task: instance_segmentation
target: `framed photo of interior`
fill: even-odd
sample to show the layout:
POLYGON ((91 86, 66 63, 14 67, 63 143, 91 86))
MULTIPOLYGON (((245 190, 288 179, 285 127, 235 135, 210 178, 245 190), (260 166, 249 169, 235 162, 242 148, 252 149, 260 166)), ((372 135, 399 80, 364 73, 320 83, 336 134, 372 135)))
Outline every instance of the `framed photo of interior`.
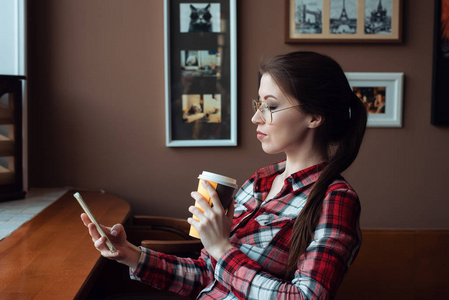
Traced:
POLYGON ((434 48, 433 71, 432 105, 431 110, 431 123, 434 125, 449 125, 449 45, 449 0, 435 0, 434 48))
POLYGON ((212 1, 196 0, 192 1, 178 0, 164 0, 165 86, 166 130, 166 147, 175 147, 237 146, 236 56, 236 0, 216 0, 212 1))
POLYGON ((402 101, 403 81, 404 73, 368 73, 346 72, 349 83, 354 92, 365 105, 368 114, 367 127, 402 127, 402 101))
POLYGON ((314 42, 386 42, 393 43, 402 41, 402 0, 285 0, 285 43, 291 43, 314 42))

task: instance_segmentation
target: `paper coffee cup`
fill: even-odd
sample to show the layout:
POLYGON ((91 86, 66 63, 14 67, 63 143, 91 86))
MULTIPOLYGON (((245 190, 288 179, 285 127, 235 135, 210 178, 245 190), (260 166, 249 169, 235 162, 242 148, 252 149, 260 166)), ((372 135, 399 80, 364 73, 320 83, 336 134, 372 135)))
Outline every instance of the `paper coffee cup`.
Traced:
MULTIPOLYGON (((238 186, 236 180, 232 178, 217 174, 205 171, 204 171, 198 176, 199 182, 197 191, 208 201, 209 205, 212 205, 212 201, 211 198, 206 190, 202 185, 201 180, 205 180, 209 182, 216 191, 224 208, 224 209, 228 209, 235 192, 238 186)), ((199 238, 199 234, 194 226, 191 225, 189 235, 194 237, 199 238)), ((195 206, 199 208, 202 212, 203 210, 195 200, 195 206)), ((200 221, 194 214, 193 219, 200 221)))

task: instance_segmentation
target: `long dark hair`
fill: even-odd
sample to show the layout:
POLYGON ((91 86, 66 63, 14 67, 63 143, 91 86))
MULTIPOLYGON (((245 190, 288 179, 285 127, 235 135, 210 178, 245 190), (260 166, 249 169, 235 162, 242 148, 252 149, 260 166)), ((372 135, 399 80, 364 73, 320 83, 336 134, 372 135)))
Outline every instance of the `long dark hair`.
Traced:
POLYGON ((291 245, 285 278, 291 278, 295 272, 299 258, 303 254, 313 238, 314 232, 320 217, 323 200, 329 185, 345 170, 350 166, 357 156, 364 134, 366 126, 367 115, 365 107, 358 97, 354 94, 340 65, 331 58, 327 56, 313 52, 293 52, 285 55, 276 56, 266 61, 260 68, 260 74, 269 74, 275 81, 284 93, 298 100, 302 105, 300 109, 307 113, 324 116, 324 123, 319 127, 318 136, 319 149, 328 155, 329 160, 309 194, 305 205, 295 222, 292 230, 291 245))

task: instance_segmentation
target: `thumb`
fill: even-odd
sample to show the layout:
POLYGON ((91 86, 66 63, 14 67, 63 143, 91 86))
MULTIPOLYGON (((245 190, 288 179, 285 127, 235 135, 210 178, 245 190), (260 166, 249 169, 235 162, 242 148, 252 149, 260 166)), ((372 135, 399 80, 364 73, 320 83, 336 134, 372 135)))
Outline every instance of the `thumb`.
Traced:
POLYGON ((114 225, 113 225, 110 231, 110 234, 115 237, 121 237, 125 239, 126 239, 126 233, 124 228, 122 224, 116 224, 114 225))

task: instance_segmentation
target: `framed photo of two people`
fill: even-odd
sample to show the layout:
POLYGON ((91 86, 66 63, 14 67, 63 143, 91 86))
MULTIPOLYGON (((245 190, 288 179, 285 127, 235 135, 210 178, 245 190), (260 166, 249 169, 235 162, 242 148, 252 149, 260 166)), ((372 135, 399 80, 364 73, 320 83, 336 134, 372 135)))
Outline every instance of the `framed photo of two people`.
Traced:
POLYGON ((236 0, 216 0, 212 1, 196 0, 191 1, 179 0, 164 0, 165 50, 165 83, 166 105, 166 147, 232 146, 237 145, 236 80, 236 0))

